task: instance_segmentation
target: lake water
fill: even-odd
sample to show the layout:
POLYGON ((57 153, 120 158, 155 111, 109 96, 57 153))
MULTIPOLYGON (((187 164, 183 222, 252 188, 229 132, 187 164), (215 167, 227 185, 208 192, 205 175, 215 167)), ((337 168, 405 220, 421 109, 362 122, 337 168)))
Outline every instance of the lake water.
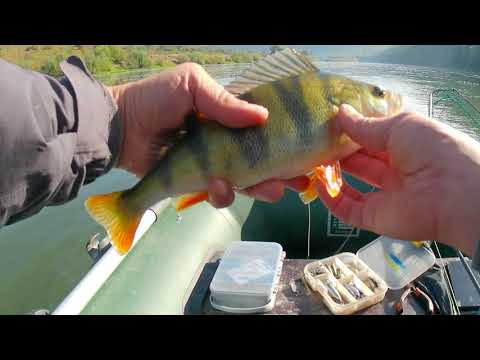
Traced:
MULTIPOLYGON (((78 198, 65 205, 47 208, 32 218, 0 230, 0 314, 21 314, 42 308, 53 310, 88 271, 92 263, 85 249, 85 244, 94 233, 104 231, 85 212, 83 202, 90 194, 109 192, 123 189, 134 184, 137 179, 124 171, 115 170, 82 189, 78 198)), ((407 110, 428 114, 429 93, 436 88, 456 88, 476 105, 480 108, 480 75, 449 70, 403 65, 357 63, 327 63, 319 62, 318 66, 323 70, 348 76, 352 78, 366 81, 396 91, 404 96, 407 110)), ((480 130, 470 122, 466 121, 461 112, 444 103, 435 108, 435 118, 446 122, 480 140, 480 130)), ((248 66, 244 64, 206 66, 207 70, 222 84, 226 84, 232 80, 248 66)), ((140 71, 135 73, 121 74, 102 79, 106 83, 116 83, 138 79, 152 74, 152 71, 140 71)))

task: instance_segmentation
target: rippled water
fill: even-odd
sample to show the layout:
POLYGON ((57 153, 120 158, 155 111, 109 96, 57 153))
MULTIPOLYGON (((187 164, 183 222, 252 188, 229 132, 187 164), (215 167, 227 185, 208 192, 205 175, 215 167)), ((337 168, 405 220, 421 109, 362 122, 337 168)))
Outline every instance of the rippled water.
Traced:
MULTIPOLYGON (((345 63, 317 62, 316 64, 321 70, 346 76, 350 78, 367 82, 395 91, 403 96, 406 111, 413 111, 428 115, 429 95, 433 90, 440 88, 456 88, 475 105, 480 109, 480 74, 466 73, 443 69, 405 65, 361 63, 345 63)), ((480 124, 475 124, 468 120, 460 110, 448 103, 440 102, 434 109, 434 115, 436 119, 448 123, 458 129, 467 133, 473 137, 480 139, 480 124)), ((222 84, 226 84, 234 79, 245 67, 228 66, 224 67, 219 66, 208 69, 211 74, 219 79, 222 84)))
MULTIPOLYGON (((133 184, 136 180, 133 176, 121 171, 114 171, 82 189, 76 200, 59 207, 50 207, 30 219, 0 230, 0 253, 2 257, 0 261, 0 314, 26 313, 34 309, 45 308, 52 310, 87 272, 91 264, 84 245, 92 235, 103 230, 84 212, 83 201, 91 194, 120 190, 133 184)), ((318 66, 323 70, 344 75, 391 89, 403 95, 406 101, 406 109, 426 114, 428 110, 429 93, 436 88, 457 88, 480 108, 480 75, 433 68, 401 65, 354 63, 327 63, 319 62, 318 66)), ((464 118, 461 112, 446 104, 439 104, 435 112, 436 118, 472 135, 478 139, 478 128, 464 118)), ((226 85, 249 65, 243 64, 205 66, 207 71, 221 83, 226 85)), ((152 71, 144 71, 125 74, 120 74, 102 79, 107 83, 116 83, 133 80, 150 75, 152 71)))
MULTIPOLYGON (((369 82, 395 91, 404 97, 405 110, 417 112, 428 115, 429 95, 433 90, 440 88, 455 88, 480 109, 480 75, 449 70, 407 65, 375 64, 362 63, 356 64, 340 64, 318 63, 319 67, 323 70, 340 74, 356 79, 369 82)), ((480 135, 480 124, 476 124, 467 119, 460 110, 450 104, 441 102, 434 107, 434 118, 447 123, 458 129, 467 133, 478 140, 480 135)))
MULTIPOLYGON (((453 70, 407 65, 364 63, 348 63, 316 62, 317 66, 324 71, 340 74, 355 79, 368 82, 400 93, 405 98, 405 111, 414 111, 428 115, 429 93, 439 88, 456 88, 475 105, 480 109, 480 74, 462 72, 453 70)), ((467 133, 478 140, 480 136, 480 115, 477 119, 478 123, 467 120, 461 110, 448 103, 442 102, 435 106, 435 118, 450 124, 458 129, 467 133)), ((230 64, 228 65, 210 65, 204 66, 209 73, 225 86, 250 65, 246 64, 230 64)), ((124 75, 120 74, 107 79, 107 82, 116 83, 128 80, 134 80, 152 74, 148 71, 124 75)))

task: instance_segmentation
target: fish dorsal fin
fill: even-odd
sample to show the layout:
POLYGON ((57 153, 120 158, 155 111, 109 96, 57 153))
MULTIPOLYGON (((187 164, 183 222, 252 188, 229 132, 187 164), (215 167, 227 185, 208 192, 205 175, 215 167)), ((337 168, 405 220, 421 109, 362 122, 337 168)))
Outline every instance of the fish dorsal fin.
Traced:
POLYGON ((318 71, 318 68, 304 55, 293 49, 288 48, 278 51, 263 58, 255 63, 250 67, 238 78, 227 86, 226 90, 237 96, 242 94, 262 84, 282 79, 288 77, 308 72, 318 71))

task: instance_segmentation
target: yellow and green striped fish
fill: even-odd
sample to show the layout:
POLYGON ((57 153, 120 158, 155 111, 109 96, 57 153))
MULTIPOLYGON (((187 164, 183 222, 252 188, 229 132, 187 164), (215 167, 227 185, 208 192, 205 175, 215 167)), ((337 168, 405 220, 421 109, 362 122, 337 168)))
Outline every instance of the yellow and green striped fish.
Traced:
POLYGON ((358 150, 359 146, 338 131, 334 119, 340 104, 349 104, 366 116, 383 116, 395 114, 401 109, 401 97, 380 87, 319 71, 308 58, 292 49, 286 49, 268 56, 256 63, 226 89, 246 101, 264 106, 269 110, 269 119, 264 126, 241 129, 227 128, 213 121, 200 121, 198 115, 192 115, 186 120, 187 128, 186 134, 168 150, 164 157, 155 168, 132 188, 125 191, 90 197, 86 202, 87 209, 94 219, 105 227, 116 249, 122 254, 126 253, 131 247, 136 230, 143 214, 148 208, 163 199, 171 197, 180 197, 174 204, 178 211, 209 198, 206 192, 208 180, 212 177, 225 178, 238 189, 249 187, 269 179, 288 179, 310 173, 311 184, 300 197, 306 204, 317 197, 314 184, 318 177, 324 182, 331 196, 337 196, 341 189, 341 177, 338 161, 358 150))

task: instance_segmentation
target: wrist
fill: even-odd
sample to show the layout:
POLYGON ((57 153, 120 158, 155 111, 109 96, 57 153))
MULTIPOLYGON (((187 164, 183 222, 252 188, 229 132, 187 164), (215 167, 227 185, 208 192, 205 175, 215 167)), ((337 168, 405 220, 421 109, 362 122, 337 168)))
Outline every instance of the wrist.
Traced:
MULTIPOLYGON (((445 242, 469 256, 473 256, 475 252, 480 236, 479 216, 480 210, 480 194, 477 190, 480 176, 480 152, 476 145, 473 147, 467 147, 459 141, 457 146, 461 149, 460 156, 448 158, 444 161, 449 166, 443 176, 442 198, 440 216, 438 220, 439 231, 438 236, 444 238, 445 242)), ((454 150, 449 152, 455 154, 454 150)))
POLYGON ((107 90, 110 94, 113 99, 119 108, 120 110, 120 105, 122 104, 124 91, 125 91, 125 85, 118 85, 114 86, 105 86, 107 90))
POLYGON ((117 168, 124 168, 122 165, 123 163, 126 133, 127 131, 127 116, 125 100, 125 95, 126 85, 118 85, 116 86, 105 86, 105 87, 113 100, 116 106, 119 117, 118 121, 121 121, 121 126, 123 130, 123 134, 118 156, 118 159, 113 167, 117 168))

